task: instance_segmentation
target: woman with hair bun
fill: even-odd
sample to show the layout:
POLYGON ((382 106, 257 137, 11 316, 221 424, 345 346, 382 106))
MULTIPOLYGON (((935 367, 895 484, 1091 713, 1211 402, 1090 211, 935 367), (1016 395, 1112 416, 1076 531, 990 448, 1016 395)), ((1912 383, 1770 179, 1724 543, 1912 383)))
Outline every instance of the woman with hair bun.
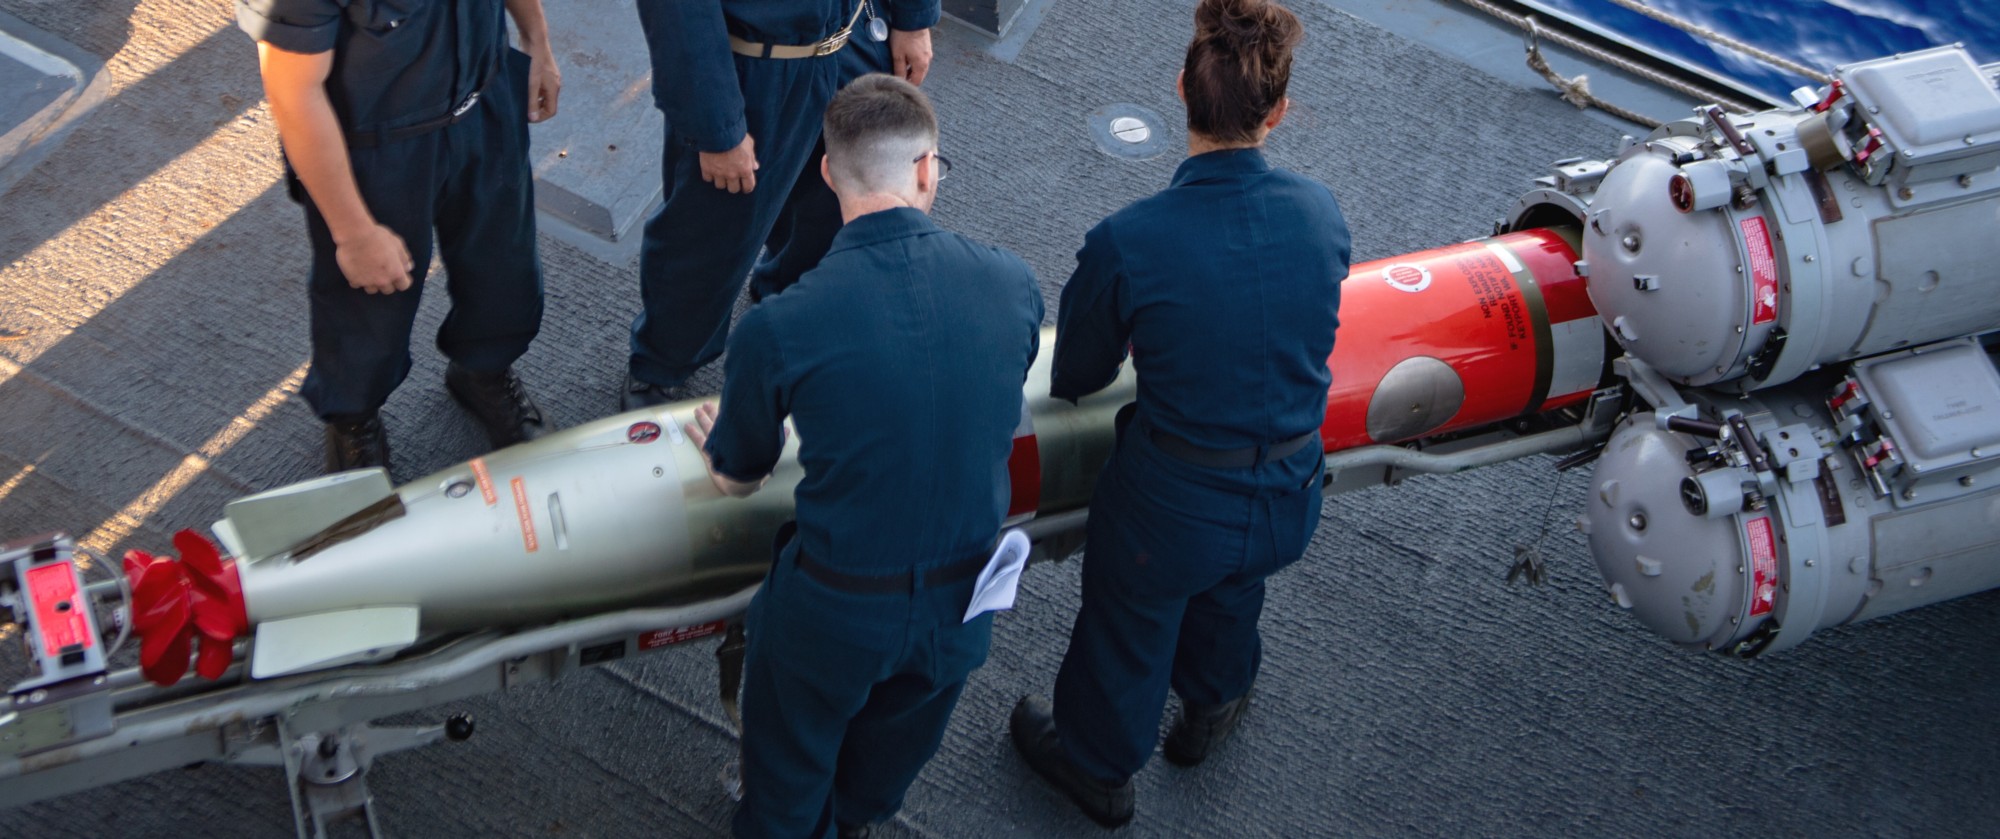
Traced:
POLYGON ((1128 823, 1134 812, 1133 776, 1151 756, 1169 688, 1182 698, 1182 714, 1164 745, 1166 758, 1185 767, 1199 763, 1232 731, 1247 706, 1260 655, 1259 621, 1266 577, 1301 557, 1320 519, 1323 457, 1317 431, 1324 417, 1341 279, 1347 275, 1351 240, 1335 199, 1324 185, 1267 163, 1261 144, 1285 117, 1293 51, 1304 35, 1296 16, 1271 0, 1201 0, 1178 87, 1187 109, 1189 154, 1166 189, 1113 214, 1089 232, 1061 298, 1051 395, 1073 400, 1109 385, 1129 353, 1138 378, 1137 400, 1122 416, 1118 445, 1100 475, 1089 521, 1081 607, 1051 701, 1024 696, 1010 719, 1013 742, 1030 766, 1106 828, 1128 823))

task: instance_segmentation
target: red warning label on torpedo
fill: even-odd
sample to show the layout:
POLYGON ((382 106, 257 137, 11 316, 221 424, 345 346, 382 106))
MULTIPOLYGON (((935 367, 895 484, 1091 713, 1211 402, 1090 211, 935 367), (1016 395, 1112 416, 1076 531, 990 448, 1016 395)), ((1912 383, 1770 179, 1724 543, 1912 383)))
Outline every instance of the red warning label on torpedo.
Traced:
POLYGON ((1768 323, 1777 319, 1778 277, 1772 242, 1766 224, 1760 216, 1741 220, 1740 226, 1748 255, 1753 282, 1752 325, 1768 323))
POLYGON ((1041 477, 1039 448, 1037 436, 1015 437, 1008 462, 1008 468, 1011 485, 1011 497, 1007 513, 1009 517, 1035 512, 1040 504, 1041 477))
POLYGON ((1769 517, 1758 517, 1745 522, 1746 535, 1754 574, 1752 598, 1749 613, 1753 617, 1767 614, 1773 610, 1776 590, 1776 551, 1775 538, 1769 517))
POLYGON ((638 648, 643 651, 713 635, 726 629, 726 620, 717 620, 705 624, 657 630, 642 634, 638 639, 638 648))

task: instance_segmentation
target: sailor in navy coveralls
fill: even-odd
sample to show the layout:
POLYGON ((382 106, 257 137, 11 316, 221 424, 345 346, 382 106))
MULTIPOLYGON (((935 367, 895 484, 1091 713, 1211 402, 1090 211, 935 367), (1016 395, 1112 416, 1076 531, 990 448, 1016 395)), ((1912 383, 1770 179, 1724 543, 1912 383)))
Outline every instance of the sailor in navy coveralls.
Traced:
POLYGON ((1051 703, 1038 697, 1024 697, 1011 720, 1015 744, 1031 765, 1106 827, 1129 822, 1134 812, 1131 778, 1151 757, 1169 688, 1182 698, 1184 712, 1165 749, 1174 763, 1196 764, 1230 731, 1245 706, 1260 660, 1259 620, 1267 576, 1301 557, 1320 518, 1323 457, 1317 431, 1324 416, 1340 284, 1349 263, 1349 234, 1332 194, 1319 183, 1270 165, 1259 145, 1284 116, 1291 52, 1302 31, 1288 10, 1257 0, 1206 0, 1199 8, 1181 86, 1189 112, 1190 154, 1166 190, 1128 206, 1089 231, 1061 300, 1051 395, 1073 400, 1110 384, 1129 353, 1137 375, 1137 402, 1097 483, 1088 523, 1081 606, 1051 703))
POLYGON ((536 240, 527 124, 554 116, 560 85, 539 0, 505 0, 504 9, 516 22, 523 52, 509 49, 502 0, 236 0, 238 25, 258 42, 260 66, 287 160, 286 177, 292 196, 304 205, 313 255, 310 279, 312 362, 300 393, 327 424, 327 471, 388 464, 388 445, 377 411, 411 369, 408 345, 434 241, 447 270, 452 307, 436 339, 448 359, 446 387, 478 418, 495 448, 538 436, 544 422, 511 367, 538 332, 542 308, 542 279, 536 240))
POLYGON ((917 84, 925 77, 931 56, 929 30, 939 18, 939 0, 639 0, 638 11, 652 56, 654 97, 666 120, 662 167, 664 204, 645 225, 640 267, 642 310, 632 324, 629 369, 620 405, 626 410, 678 400, 686 379, 723 353, 731 312, 755 263, 759 297, 778 292, 817 262, 841 224, 837 204, 823 187, 807 182, 796 197, 793 188, 813 172, 823 111, 837 88, 864 72, 891 70, 917 84), (756 264, 760 249, 769 245, 770 258, 756 264))
POLYGON ((791 289, 750 309, 731 336, 720 408, 703 405, 687 432, 706 454, 718 489, 738 497, 755 491, 780 459, 787 416, 795 423, 804 477, 796 489, 796 535, 785 544, 749 612, 742 751, 744 797, 734 823, 739 836, 810 837, 859 834, 898 811, 908 786, 936 750, 969 673, 986 660, 992 616, 964 620, 975 579, 996 543, 1011 489, 1006 464, 1022 408, 1021 387, 1037 351, 1044 304, 1032 273, 1018 257, 940 229, 926 214, 949 164, 937 154, 937 127, 928 102, 914 86, 886 75, 870 75, 842 90, 825 113, 826 171, 846 221, 823 260, 791 289))

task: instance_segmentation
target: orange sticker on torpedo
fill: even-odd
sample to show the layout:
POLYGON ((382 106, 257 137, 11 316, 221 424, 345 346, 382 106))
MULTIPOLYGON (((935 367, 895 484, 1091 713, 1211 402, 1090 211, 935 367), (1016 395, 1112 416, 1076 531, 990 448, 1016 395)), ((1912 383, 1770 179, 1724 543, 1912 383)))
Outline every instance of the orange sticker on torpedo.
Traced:
POLYGON ((485 504, 491 507, 497 503, 497 497, 487 468, 482 458, 474 458, 469 462, 485 504))
POLYGON ((513 477, 511 481, 511 487, 521 527, 526 552, 533 553, 538 550, 538 540, 534 525, 524 481, 521 477, 513 477))

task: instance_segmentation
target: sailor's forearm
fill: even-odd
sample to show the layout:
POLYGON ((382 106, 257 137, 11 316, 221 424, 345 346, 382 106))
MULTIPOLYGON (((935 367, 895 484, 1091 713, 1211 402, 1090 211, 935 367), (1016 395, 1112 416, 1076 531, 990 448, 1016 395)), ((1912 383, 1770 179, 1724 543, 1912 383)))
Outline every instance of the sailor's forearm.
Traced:
POLYGON ((531 55, 550 50, 547 24, 541 0, 506 0, 505 7, 515 26, 519 39, 519 48, 531 55))
POLYGON ((331 65, 331 53, 308 55, 291 53, 260 42, 259 56, 266 92, 286 157, 338 244, 376 226, 374 218, 360 195, 351 166, 344 135, 323 85, 331 65))

